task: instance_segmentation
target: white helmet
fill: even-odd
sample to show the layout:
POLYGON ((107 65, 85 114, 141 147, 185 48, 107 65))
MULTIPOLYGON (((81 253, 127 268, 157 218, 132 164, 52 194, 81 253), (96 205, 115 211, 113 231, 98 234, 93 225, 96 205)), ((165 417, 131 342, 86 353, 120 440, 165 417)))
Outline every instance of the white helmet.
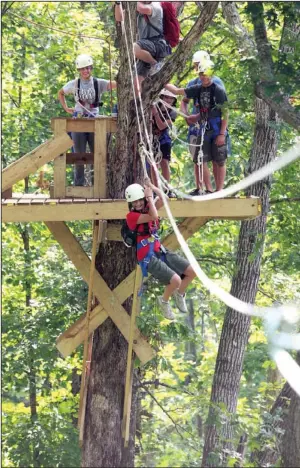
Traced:
POLYGON ((80 69, 88 66, 92 66, 93 64, 93 60, 91 56, 84 54, 77 56, 75 63, 77 69, 80 69))
POLYGON ((195 52, 192 59, 193 63, 198 63, 204 60, 210 60, 210 56, 207 51, 202 50, 198 50, 200 51, 195 52))
POLYGON ((198 66, 198 73, 204 73, 211 69, 213 69, 214 65, 214 63, 210 60, 205 60, 207 61, 200 62, 198 66))
POLYGON ((159 94, 161 96, 167 96, 172 97, 176 99, 177 99, 177 96, 168 90, 164 88, 164 89, 161 90, 159 94))
POLYGON ((133 184, 129 186, 128 186, 125 191, 125 197, 128 203, 133 202, 140 199, 144 198, 144 188, 139 184, 133 184))

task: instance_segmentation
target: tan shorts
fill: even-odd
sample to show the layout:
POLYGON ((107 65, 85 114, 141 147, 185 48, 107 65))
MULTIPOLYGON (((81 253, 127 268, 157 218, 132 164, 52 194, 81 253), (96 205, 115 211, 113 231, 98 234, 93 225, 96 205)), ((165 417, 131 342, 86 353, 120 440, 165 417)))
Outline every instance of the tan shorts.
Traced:
POLYGON ((160 253, 153 255, 150 260, 148 267, 148 272, 161 283, 165 285, 171 284, 170 282, 175 273, 181 277, 189 266, 190 264, 188 260, 175 253, 176 252, 166 251, 166 263, 160 259, 161 255, 160 253))

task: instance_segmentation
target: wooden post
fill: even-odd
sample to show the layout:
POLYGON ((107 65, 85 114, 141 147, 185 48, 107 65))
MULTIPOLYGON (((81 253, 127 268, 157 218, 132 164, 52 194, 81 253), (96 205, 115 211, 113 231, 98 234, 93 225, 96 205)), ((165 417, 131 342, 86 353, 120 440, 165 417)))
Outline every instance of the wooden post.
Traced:
POLYGON ((107 157, 106 120, 99 120, 95 119, 94 147, 94 198, 106 198, 106 169, 107 157))
POLYGON ((89 346, 89 338, 90 332, 89 328, 90 320, 90 315, 92 303, 93 291, 93 284, 95 268, 95 261, 97 249, 98 232, 99 228, 99 222, 95 221, 93 224, 93 235, 92 254, 90 267, 89 282, 88 296, 86 317, 85 330, 84 350, 83 359, 82 373, 80 395, 79 414, 78 418, 79 438, 79 443, 81 447, 83 441, 86 406, 87 391, 88 387, 88 383, 87 368, 86 369, 89 346))
MULTIPOLYGON (((54 198, 64 198, 66 195, 66 153, 64 153, 58 157, 54 161, 54 198)), ((62 134, 66 134, 66 119, 62 120, 58 120, 54 121, 54 136, 56 137, 62 134)))
POLYGON ((140 297, 138 296, 138 292, 141 286, 142 280, 142 276, 141 269, 138 264, 136 268, 135 279, 133 294, 133 299, 131 316, 130 323, 130 330, 128 343, 127 364, 126 372, 125 391, 124 401, 123 420, 122 435, 124 438, 124 444, 126 448, 128 446, 129 436, 130 419, 131 407, 132 391, 133 373, 134 362, 132 358, 133 350, 133 343, 134 331, 136 316, 138 315, 140 306, 140 297))

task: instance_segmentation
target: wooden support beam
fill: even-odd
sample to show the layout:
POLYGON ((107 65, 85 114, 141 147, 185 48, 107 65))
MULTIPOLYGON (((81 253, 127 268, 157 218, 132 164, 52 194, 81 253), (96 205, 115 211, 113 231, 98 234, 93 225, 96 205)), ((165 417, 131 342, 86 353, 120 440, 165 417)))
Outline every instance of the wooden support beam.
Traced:
POLYGON ((80 396, 79 410, 78 417, 79 439, 80 446, 82 446, 84 435, 84 431, 86 408, 87 392, 88 388, 89 374, 87 366, 88 353, 90 348, 89 337, 90 333, 89 329, 90 319, 90 314, 92 306, 93 290, 93 284, 95 269, 95 262, 97 251, 97 245, 99 226, 99 222, 95 221, 93 224, 93 233, 92 252, 90 269, 89 278, 89 284, 87 305, 85 334, 84 347, 83 360, 81 381, 80 396))
POLYGON ((107 149, 106 126, 106 122, 99 120, 95 120, 95 126, 94 149, 94 198, 106 198, 106 176, 107 154, 107 149))
POLYGON ((69 136, 65 133, 57 137, 53 137, 29 153, 25 155, 2 170, 2 190, 4 191, 10 188, 14 184, 28 176, 29 174, 34 173, 41 167, 57 157, 71 147, 73 143, 69 136))
MULTIPOLYGON (((84 340, 85 321, 85 315, 83 315, 70 327, 58 337, 56 345, 63 357, 66 357, 72 353, 84 340)), ((121 304, 132 294, 135 276, 135 270, 134 270, 115 288, 113 292, 121 304)), ((190 237, 202 226, 209 220, 206 218, 191 218, 183 221, 179 227, 182 236, 186 239, 190 237)), ((90 332, 94 331, 99 326, 108 318, 108 315, 102 306, 103 305, 99 305, 92 310, 90 317, 90 332)), ((176 250, 179 246, 176 235, 174 233, 167 236, 163 241, 163 245, 170 250, 176 250)))
POLYGON ((80 165, 93 164, 94 160, 94 156, 93 153, 67 153, 66 156, 66 164, 75 165, 80 165))
MULTIPOLYGON (((112 320, 119 329, 127 341, 129 340, 130 322, 130 318, 128 314, 121 304, 117 295, 112 292, 98 272, 95 270, 93 289, 94 294, 112 320)), ((53 235, 82 276, 84 280, 88 283, 89 277, 90 260, 75 237, 64 223, 54 223, 50 222, 46 224, 53 235)), ((154 351, 135 326, 134 335, 134 342, 133 347, 135 352, 143 364, 152 359, 155 355, 154 351)), ((92 319, 90 322, 90 332, 92 331, 91 327, 92 319)))
MULTIPOLYGON (((60 156, 54 160, 54 183, 53 187, 54 187, 53 193, 55 198, 66 197, 66 152, 62 152, 60 156)), ((54 122, 54 136, 57 137, 66 134, 66 120, 58 120, 54 122)))
MULTIPOLYGON (((17 202, 14 206, 7 206, 5 199, 2 204, 2 220, 5 222, 28 222, 51 221, 63 221, 86 220, 101 219, 105 220, 114 219, 125 219, 128 209, 128 204, 122 200, 103 200, 95 202, 87 202, 83 199, 82 203, 73 204, 72 200, 54 204, 49 203, 37 206, 23 204, 20 207, 17 202)), ((261 214, 261 209, 260 198, 250 197, 248 198, 229 198, 195 202, 191 200, 172 200, 169 204, 174 217, 207 217, 213 219, 227 219, 238 220, 253 219, 261 214)), ((159 217, 168 217, 163 206, 159 211, 159 217)))
POLYGON ((94 192, 94 188, 89 186, 88 187, 82 186, 67 186, 65 190, 66 196, 67 197, 75 197, 83 199, 86 198, 93 198, 94 192))
POLYGON ((116 133, 117 129, 117 118, 108 116, 99 116, 96 118, 75 118, 77 119, 71 118, 55 118, 51 119, 51 126, 53 130, 54 128, 55 122, 60 121, 65 121, 66 127, 67 132, 89 132, 93 133, 95 130, 95 121, 103 122, 106 126, 107 132, 112 133, 116 133))
POLYGON ((141 269, 139 265, 137 265, 135 273, 135 279, 133 293, 133 298, 131 315, 130 320, 130 332, 128 344, 127 363, 126 371, 124 403, 123 416, 122 435, 124 439, 124 444, 127 448, 129 439, 130 415, 132 395, 133 371, 133 367, 134 362, 133 357, 133 340, 136 317, 139 313, 140 307, 140 296, 137 295, 139 291, 142 283, 142 274, 141 269))

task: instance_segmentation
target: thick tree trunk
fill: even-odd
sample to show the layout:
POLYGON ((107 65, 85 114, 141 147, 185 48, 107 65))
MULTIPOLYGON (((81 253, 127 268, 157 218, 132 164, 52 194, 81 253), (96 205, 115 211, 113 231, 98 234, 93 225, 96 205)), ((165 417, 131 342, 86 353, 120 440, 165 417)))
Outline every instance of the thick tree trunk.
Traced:
MULTIPOLYGON (((134 447, 136 391, 133 395, 129 449, 124 450, 121 430, 127 351, 127 343, 111 320, 107 319, 95 332, 94 336, 91 371, 88 390, 84 440, 82 454, 82 467, 134 467, 134 447)), ((124 198, 125 187, 131 183, 144 181, 140 163, 134 164, 140 160, 134 153, 133 148, 137 133, 137 125, 130 73, 130 61, 128 57, 124 33, 119 39, 120 49, 120 67, 118 77, 118 128, 116 150, 109 155, 107 170, 107 198, 124 198)), ((154 78, 150 78, 144 82, 143 103, 144 115, 147 115, 152 98, 162 89, 165 82, 170 79, 178 64, 183 68, 189 52, 202 33, 206 30, 217 8, 217 2, 209 2, 194 27, 181 44, 172 58, 154 78)), ((100 248, 96 261, 96 267, 110 288, 114 288, 133 270, 136 263, 135 253, 121 243, 109 242, 100 248)), ((129 45, 129 51, 132 55, 132 45, 128 18, 130 14, 132 27, 135 30, 136 2, 123 2, 126 8, 124 25, 129 45)), ((127 300, 123 306, 130 312, 131 300, 127 300)), ((119 25, 117 29, 120 37, 121 29, 119 25)), ((133 29, 133 38, 137 37, 133 29)))
MULTIPOLYGON (((286 468, 290 467, 293 468, 300 468, 300 397, 291 389, 291 399, 288 417, 287 420, 287 425, 283 440, 282 446, 282 466, 286 468)), ((300 366, 300 353, 298 350, 297 357, 297 362, 300 366)))
MULTIPOLYGON (((232 450, 233 436, 231 417, 235 413, 245 350, 247 345, 251 318, 241 314, 227 307, 222 331, 217 358, 211 397, 211 406, 209 412, 203 457, 202 466, 221 466, 226 464, 227 451, 232 450), (223 413, 220 408, 220 402, 227 408, 223 413)), ((232 295, 248 303, 254 303, 260 274, 260 267, 266 228, 266 222, 269 205, 270 179, 265 179, 250 188, 249 195, 260 196, 262 203, 262 215, 254 220, 242 222, 240 231, 236 267, 236 273, 233 279, 231 290, 232 295)), ((274 113, 263 100, 255 99, 256 122, 253 146, 249 163, 249 174, 275 159, 277 147, 277 138, 275 125, 276 117, 274 113)))
MULTIPOLYGON (((274 418, 274 422, 272 424, 272 431, 276 433, 276 447, 272 447, 269 442, 269 437, 267 441, 266 446, 264 446, 264 440, 262 435, 258 434, 257 440, 260 445, 260 450, 252 452, 250 460, 258 464, 258 466, 266 467, 275 465, 281 454, 282 440, 288 424, 288 417, 290 401, 292 393, 292 389, 287 382, 283 387, 271 409, 269 414, 274 418)), ((270 428, 270 422, 268 418, 267 423, 270 428)))

